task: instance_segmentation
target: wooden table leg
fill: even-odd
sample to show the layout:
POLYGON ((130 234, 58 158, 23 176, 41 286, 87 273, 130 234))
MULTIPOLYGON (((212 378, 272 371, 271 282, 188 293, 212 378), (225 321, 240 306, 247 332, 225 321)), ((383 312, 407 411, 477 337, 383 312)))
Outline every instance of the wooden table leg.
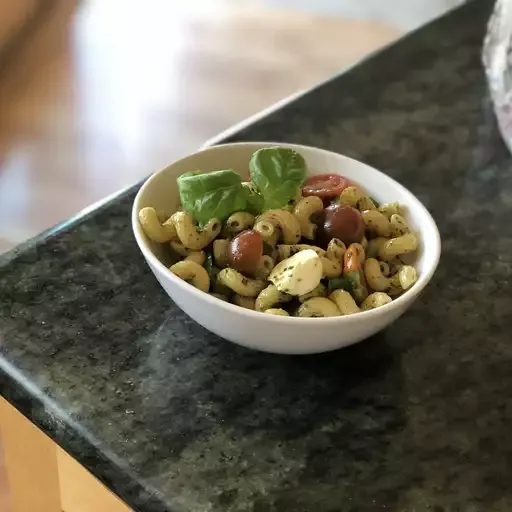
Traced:
POLYGON ((61 506, 57 460, 56 444, 2 398, 0 398, 0 431, 10 494, 11 512, 26 512, 30 511, 47 512, 61 512, 61 506))

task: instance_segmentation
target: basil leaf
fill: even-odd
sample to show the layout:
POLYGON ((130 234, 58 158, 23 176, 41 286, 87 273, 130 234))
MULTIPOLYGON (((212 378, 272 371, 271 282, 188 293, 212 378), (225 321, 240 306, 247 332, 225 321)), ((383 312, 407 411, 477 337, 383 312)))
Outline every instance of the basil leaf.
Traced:
POLYGON ((263 199, 263 211, 271 209, 286 207, 289 201, 295 198, 306 177, 307 172, 305 160, 301 155, 292 149, 279 147, 262 148, 255 152, 251 158, 249 165, 250 174, 253 182, 257 187, 263 199))
POLYGON ((254 215, 260 215, 263 211, 263 197, 259 194, 257 189, 255 185, 251 182, 243 183, 243 187, 246 193, 247 205, 246 211, 254 215))
POLYGON ((342 289, 351 293, 353 290, 353 286, 349 279, 341 277, 339 278, 332 278, 328 280, 327 285, 327 292, 328 296, 333 290, 342 289))
POLYGON ((217 217, 223 223, 233 212, 246 210, 248 201, 240 176, 232 170, 220 170, 206 173, 196 171, 183 174, 177 180, 181 202, 183 209, 197 221, 201 228, 212 219, 217 217))
POLYGON ((361 279, 361 274, 357 271, 350 271, 345 274, 344 278, 348 280, 352 288, 350 292, 356 301, 357 303, 361 303, 365 299, 367 295, 367 291, 361 279))
POLYGON ((366 296, 366 290, 362 283, 360 274, 356 271, 347 272, 343 277, 328 279, 327 286, 328 294, 337 289, 342 289, 350 293, 356 301, 357 303, 361 303, 366 296))

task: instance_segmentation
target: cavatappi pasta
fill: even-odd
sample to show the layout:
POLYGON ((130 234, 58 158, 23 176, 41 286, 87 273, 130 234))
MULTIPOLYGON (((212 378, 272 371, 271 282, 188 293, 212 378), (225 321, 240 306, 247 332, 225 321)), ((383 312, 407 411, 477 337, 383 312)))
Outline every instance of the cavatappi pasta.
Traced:
MULTIPOLYGON (((197 219, 183 208, 167 217, 150 206, 139 211, 140 226, 152 242, 165 245, 174 262, 168 270, 198 289, 224 301, 268 315, 320 318, 355 314, 384 306, 411 288, 417 280, 417 272, 407 256, 418 250, 418 238, 407 222, 406 206, 393 201, 381 205, 356 184, 349 184, 327 202, 324 196, 306 193, 308 181, 279 208, 272 207, 265 211, 232 211, 228 216, 203 219, 200 228, 197 219)), ((243 183, 245 193, 258 194, 257 187, 251 183, 243 183)))

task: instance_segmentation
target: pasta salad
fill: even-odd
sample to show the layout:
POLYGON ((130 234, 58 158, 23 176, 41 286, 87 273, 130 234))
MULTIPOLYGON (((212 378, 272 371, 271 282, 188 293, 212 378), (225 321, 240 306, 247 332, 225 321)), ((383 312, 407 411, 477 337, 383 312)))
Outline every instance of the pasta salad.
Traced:
POLYGON ((305 317, 327 317, 354 314, 387 304, 413 286, 417 279, 415 267, 407 263, 409 255, 418 249, 418 240, 405 219, 404 206, 395 202, 381 204, 365 193, 360 186, 337 174, 308 175, 305 159, 294 150, 282 146, 256 150, 249 162, 250 181, 244 182, 234 170, 196 171, 185 173, 177 179, 182 208, 168 216, 168 212, 160 212, 151 207, 142 208, 139 213, 139 222, 147 237, 167 248, 172 261, 169 271, 204 292, 242 307, 273 315, 305 317))

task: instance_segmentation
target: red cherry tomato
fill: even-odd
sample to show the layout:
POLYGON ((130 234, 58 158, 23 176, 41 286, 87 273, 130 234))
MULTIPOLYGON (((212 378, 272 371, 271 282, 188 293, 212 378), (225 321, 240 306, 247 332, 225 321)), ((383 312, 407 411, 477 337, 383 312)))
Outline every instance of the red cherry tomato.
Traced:
POLYGON ((338 238, 344 242, 347 246, 361 240, 364 233, 365 226, 359 211, 347 205, 332 204, 324 209, 325 214, 324 223, 324 233, 330 238, 338 238))
POLYGON ((350 185, 350 183, 348 179, 342 176, 335 174, 322 174, 309 177, 306 181, 303 187, 302 192, 304 196, 317 196, 323 198, 333 198, 341 194, 342 191, 350 185))
POLYGON ((245 230, 232 240, 229 249, 229 258, 230 266, 242 273, 252 274, 256 270, 263 255, 263 244, 261 236, 259 232, 252 230, 245 230))

